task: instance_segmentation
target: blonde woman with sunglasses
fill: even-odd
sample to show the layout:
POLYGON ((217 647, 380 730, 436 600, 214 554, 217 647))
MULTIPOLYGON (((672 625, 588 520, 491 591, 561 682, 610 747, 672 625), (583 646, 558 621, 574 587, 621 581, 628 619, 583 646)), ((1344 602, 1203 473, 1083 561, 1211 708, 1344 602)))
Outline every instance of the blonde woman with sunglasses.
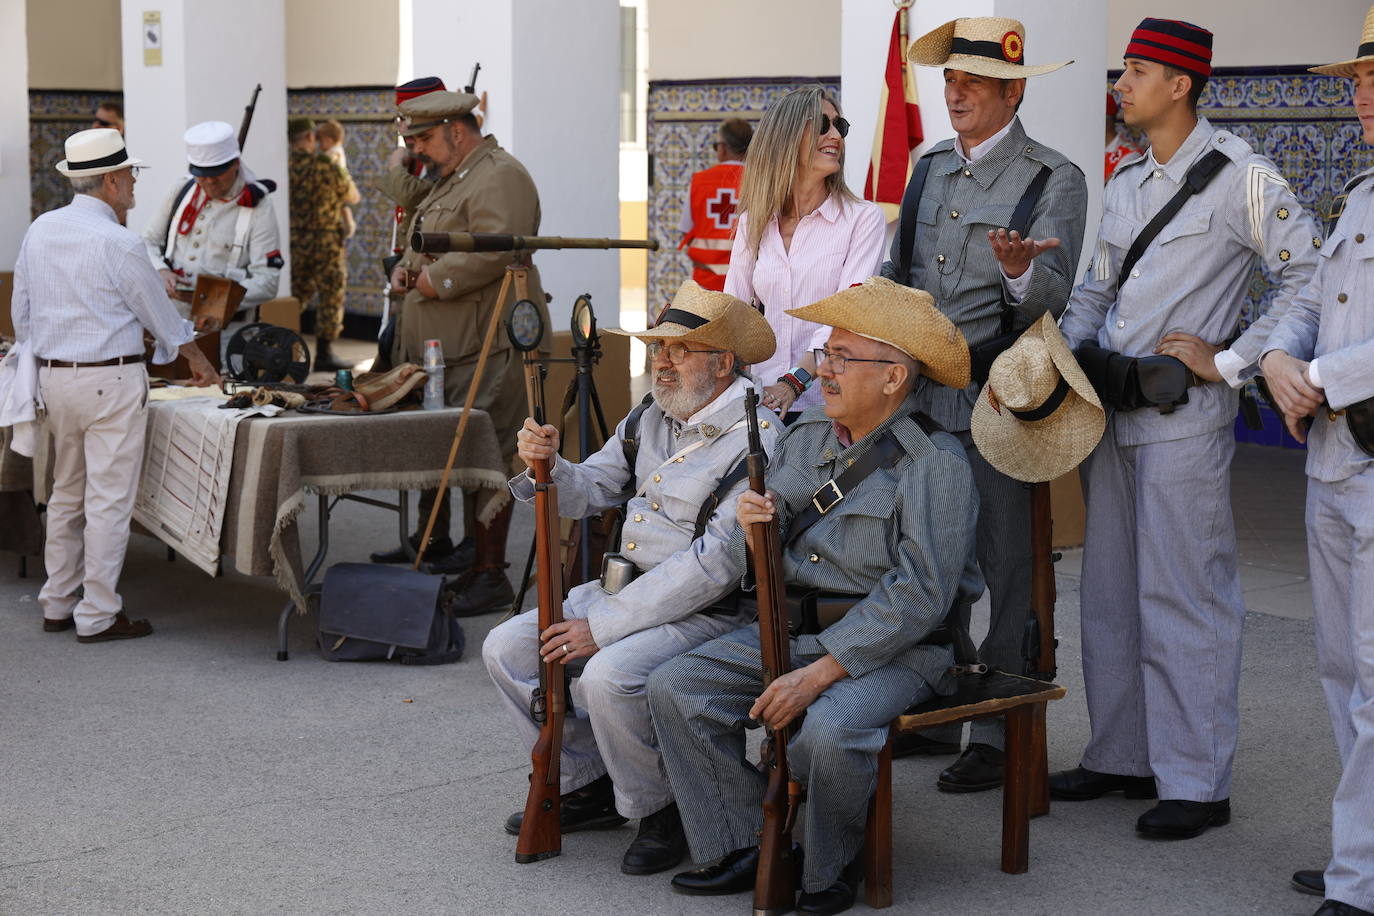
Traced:
POLYGON ((824 345, 829 329, 787 315, 785 310, 808 305, 877 274, 883 254, 886 222, 878 205, 860 200, 846 185, 843 174, 845 138, 850 129, 837 104, 819 85, 795 90, 774 103, 763 116, 751 143, 741 186, 741 210, 724 291, 760 308, 777 336, 775 356, 751 367, 764 386, 761 403, 790 420, 803 409, 822 403, 818 392, 810 389, 816 368, 813 350, 824 345))

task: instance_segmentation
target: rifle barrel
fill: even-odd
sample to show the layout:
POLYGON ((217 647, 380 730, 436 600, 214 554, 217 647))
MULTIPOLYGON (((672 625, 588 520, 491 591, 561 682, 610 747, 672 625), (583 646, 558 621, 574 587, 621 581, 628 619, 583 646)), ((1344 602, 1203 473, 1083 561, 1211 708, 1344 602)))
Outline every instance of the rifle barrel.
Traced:
POLYGON ((488 233, 439 233, 415 232, 411 238, 411 249, 423 253, 472 252, 494 252, 545 249, 636 249, 659 250, 658 240, 620 239, 580 237, 528 236, 488 233))

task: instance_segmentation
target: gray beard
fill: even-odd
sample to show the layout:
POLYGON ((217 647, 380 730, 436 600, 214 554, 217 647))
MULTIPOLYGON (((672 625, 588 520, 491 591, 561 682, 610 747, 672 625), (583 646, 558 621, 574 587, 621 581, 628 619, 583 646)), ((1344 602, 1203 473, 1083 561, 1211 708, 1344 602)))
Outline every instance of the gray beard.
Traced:
POLYGON ((664 389, 656 379, 653 388, 655 401, 665 414, 681 422, 685 422, 695 413, 708 402, 714 388, 714 381, 709 375, 703 374, 691 379, 678 370, 679 384, 676 389, 664 389))

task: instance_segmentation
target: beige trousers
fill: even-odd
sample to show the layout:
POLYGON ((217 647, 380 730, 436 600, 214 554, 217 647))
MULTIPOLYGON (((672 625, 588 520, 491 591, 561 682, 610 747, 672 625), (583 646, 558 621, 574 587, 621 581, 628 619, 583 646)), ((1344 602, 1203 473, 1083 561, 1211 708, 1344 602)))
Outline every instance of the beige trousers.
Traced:
POLYGON ((93 635, 109 628, 123 605, 117 587, 125 556, 144 449, 147 402, 147 373, 142 364, 90 368, 40 368, 39 384, 53 441, 54 479, 48 504, 45 562, 48 577, 38 597, 45 619, 74 618, 78 635, 93 635))

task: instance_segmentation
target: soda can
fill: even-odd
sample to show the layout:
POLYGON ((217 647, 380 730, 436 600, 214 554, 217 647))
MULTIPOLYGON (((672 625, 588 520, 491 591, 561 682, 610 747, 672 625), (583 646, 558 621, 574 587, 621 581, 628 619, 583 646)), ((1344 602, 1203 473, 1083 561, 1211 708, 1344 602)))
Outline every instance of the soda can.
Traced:
POLYGON ((353 391, 353 376, 351 370, 345 369, 340 369, 336 371, 336 378, 335 383, 337 387, 345 391, 353 391))

